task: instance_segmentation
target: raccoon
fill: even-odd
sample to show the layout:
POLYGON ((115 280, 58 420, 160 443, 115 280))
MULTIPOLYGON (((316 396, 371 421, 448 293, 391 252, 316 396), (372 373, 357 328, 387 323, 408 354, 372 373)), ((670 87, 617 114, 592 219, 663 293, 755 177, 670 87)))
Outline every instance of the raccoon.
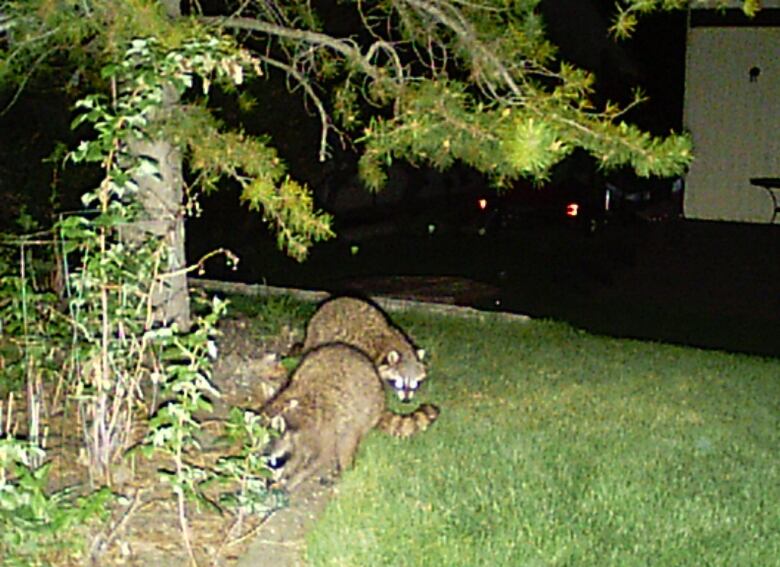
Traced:
POLYGON ((374 362, 383 381, 393 389, 401 401, 406 402, 410 401, 427 374, 423 360, 425 353, 423 349, 416 349, 409 338, 397 327, 393 325, 383 311, 369 302, 351 297, 340 297, 328 300, 319 307, 308 323, 303 348, 304 352, 321 345, 334 342, 341 342, 355 346, 367 354, 374 362))
POLYGON ((331 343, 314 349, 307 353, 291 376, 289 385, 263 407, 263 412, 272 424, 282 422, 282 433, 269 449, 269 464, 277 470, 277 478, 288 490, 292 490, 303 481, 317 474, 328 477, 350 467, 362 438, 375 426, 389 434, 405 437, 427 428, 438 416, 438 409, 433 406, 425 405, 408 415, 393 414, 387 410, 385 395, 378 373, 371 359, 358 349, 347 344, 331 343))

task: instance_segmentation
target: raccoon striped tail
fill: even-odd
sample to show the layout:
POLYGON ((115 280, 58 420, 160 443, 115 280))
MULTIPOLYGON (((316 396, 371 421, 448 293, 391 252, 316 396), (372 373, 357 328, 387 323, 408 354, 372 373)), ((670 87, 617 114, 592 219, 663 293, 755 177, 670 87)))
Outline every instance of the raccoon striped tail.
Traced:
POLYGON ((438 407, 432 404, 421 404, 419 408, 408 414, 400 414, 394 413, 389 410, 385 410, 377 425, 379 429, 388 434, 403 438, 409 437, 414 434, 425 430, 438 418, 440 411, 438 407))

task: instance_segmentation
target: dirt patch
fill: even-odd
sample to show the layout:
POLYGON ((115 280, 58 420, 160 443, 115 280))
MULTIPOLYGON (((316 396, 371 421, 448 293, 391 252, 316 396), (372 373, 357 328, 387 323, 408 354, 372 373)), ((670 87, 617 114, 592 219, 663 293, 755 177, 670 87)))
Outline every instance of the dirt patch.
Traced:
MULTIPOLYGON (((157 454, 149 460, 138 454, 116 469, 111 490, 122 496, 112 508, 108 525, 92 526, 90 558, 85 557, 78 563, 106 566, 159 566, 173 567, 193 565, 183 539, 181 517, 186 518, 194 558, 199 566, 268 565, 283 566, 301 565, 306 530, 324 507, 334 489, 315 482, 302 485, 289 500, 289 506, 280 507, 287 497, 277 492, 265 508, 241 517, 217 504, 217 492, 226 488, 208 489, 206 495, 212 502, 194 503, 188 501, 184 512, 179 508, 176 496, 167 484, 159 480, 160 468, 173 470, 173 463, 167 463, 157 454)), ((186 456, 189 463, 207 468, 213 466, 217 459, 230 451, 220 433, 231 407, 258 410, 268 398, 285 385, 289 373, 280 360, 301 337, 301 330, 284 327, 271 335, 257 328, 256 321, 245 317, 223 320, 219 327, 222 335, 218 342, 219 353, 211 380, 222 396, 213 401, 214 411, 205 417, 200 452, 186 456)), ((76 486, 88 476, 79 453, 80 437, 68 417, 52 419, 52 479, 55 487, 76 486)), ((139 441, 146 433, 140 429, 134 437, 139 441)), ((52 557, 52 564, 63 564, 52 557)))
POLYGON ((495 286, 460 277, 450 276, 383 276, 381 277, 351 278, 341 283, 344 289, 360 293, 364 295, 380 295, 393 298, 459 305, 482 304, 488 304, 495 300, 500 294, 500 289, 495 286))
POLYGON ((214 401, 214 412, 217 417, 223 417, 230 407, 258 408, 285 384, 288 373, 281 364, 281 357, 290 352, 294 344, 302 340, 302 332, 288 327, 283 328, 272 336, 268 336, 256 329, 251 320, 245 317, 238 317, 222 321, 218 327, 222 335, 218 340, 219 355, 213 370, 212 382, 221 394, 221 398, 214 401))
POLYGON ((321 485, 316 479, 301 484, 290 498, 289 506, 274 513, 265 522, 250 543, 237 563, 237 567, 256 567, 262 565, 278 567, 301 567, 305 565, 305 537, 312 525, 324 510, 328 502, 337 489, 321 485))

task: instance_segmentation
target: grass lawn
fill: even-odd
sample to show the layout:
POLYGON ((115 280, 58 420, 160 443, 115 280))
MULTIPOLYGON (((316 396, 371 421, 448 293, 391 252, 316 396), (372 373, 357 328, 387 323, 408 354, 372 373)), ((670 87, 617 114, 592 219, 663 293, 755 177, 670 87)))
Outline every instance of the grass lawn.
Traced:
POLYGON ((597 337, 558 323, 539 321, 523 324, 488 320, 481 322, 410 313, 394 316, 430 354, 430 380, 420 396, 443 407, 439 422, 428 432, 408 440, 396 440, 374 431, 362 445, 355 468, 343 475, 336 497, 308 539, 308 560, 314 566, 579 566, 686 565, 761 566, 780 565, 780 361, 643 342, 597 337))

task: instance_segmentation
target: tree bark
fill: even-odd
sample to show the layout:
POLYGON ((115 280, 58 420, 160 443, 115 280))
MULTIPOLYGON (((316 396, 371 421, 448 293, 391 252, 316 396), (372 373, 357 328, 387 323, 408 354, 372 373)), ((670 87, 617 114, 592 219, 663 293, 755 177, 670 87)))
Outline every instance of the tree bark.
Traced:
POLYGON ((182 165, 182 157, 178 148, 164 140, 132 142, 129 147, 134 155, 150 159, 158 163, 159 177, 149 176, 138 177, 134 180, 139 185, 138 198, 143 210, 142 218, 129 227, 130 239, 146 241, 151 238, 163 242, 166 247, 166 264, 162 271, 160 285, 156 285, 152 291, 152 300, 155 322, 174 323, 182 330, 189 330, 191 323, 186 274, 182 165))
MULTIPOLYGON (((156 322, 175 323, 180 330, 188 331, 191 325, 190 305, 187 285, 184 220, 183 162, 181 153, 175 145, 165 140, 130 142, 130 150, 135 156, 149 158, 158 164, 159 176, 139 176, 134 179, 139 188, 138 198, 143 210, 143 216, 130 228, 131 238, 146 240, 152 238, 162 241, 167 248, 167 256, 161 284, 154 287, 151 298, 156 322)), ((165 93, 161 114, 166 115, 180 100, 173 88, 168 88, 165 93)), ((168 17, 175 18, 181 17, 180 0, 161 0, 168 17)))

